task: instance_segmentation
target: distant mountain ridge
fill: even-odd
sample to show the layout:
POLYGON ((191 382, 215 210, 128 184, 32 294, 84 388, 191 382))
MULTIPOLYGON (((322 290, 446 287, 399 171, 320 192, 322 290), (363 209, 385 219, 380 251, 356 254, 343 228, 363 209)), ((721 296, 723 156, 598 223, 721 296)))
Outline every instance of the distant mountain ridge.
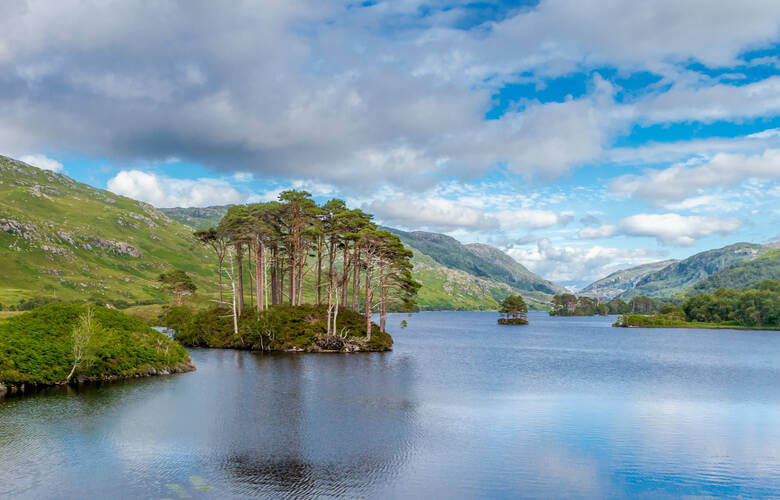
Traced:
POLYGON ((730 288, 741 289, 751 287, 764 280, 780 280, 780 250, 771 245, 767 245, 771 250, 752 260, 735 263, 711 275, 695 284, 688 292, 692 294, 710 293, 720 288, 730 288))
POLYGON ((612 273, 606 277, 596 281, 587 286, 578 292, 578 295, 582 295, 597 298, 608 301, 634 288, 643 278, 652 273, 660 270, 679 261, 675 259, 654 262, 617 271, 612 273))
POLYGON ((745 243, 736 243, 722 248, 705 251, 666 266, 659 270, 647 274, 638 281, 634 287, 622 293, 617 297, 626 300, 640 295, 652 297, 670 297, 693 288, 697 283, 722 270, 734 264, 752 260, 768 252, 770 248, 764 245, 745 243))

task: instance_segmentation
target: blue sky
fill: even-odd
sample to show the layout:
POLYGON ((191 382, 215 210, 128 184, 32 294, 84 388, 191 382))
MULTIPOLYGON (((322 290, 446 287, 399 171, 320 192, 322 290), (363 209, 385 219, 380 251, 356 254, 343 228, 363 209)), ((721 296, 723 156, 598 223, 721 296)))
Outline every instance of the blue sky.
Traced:
POLYGON ((375 214, 378 222, 402 228, 445 232, 461 240, 492 243, 545 277, 575 288, 618 269, 743 241, 763 243, 780 237, 780 4, 776 2, 650 2, 574 0, 456 2, 407 0, 363 2, 249 1, 227 10, 211 2, 149 3, 111 1, 95 4, 65 0, 14 2, 0 8, 0 152, 87 183, 160 206, 201 206, 271 199, 285 188, 307 189, 320 201, 336 196, 375 214))

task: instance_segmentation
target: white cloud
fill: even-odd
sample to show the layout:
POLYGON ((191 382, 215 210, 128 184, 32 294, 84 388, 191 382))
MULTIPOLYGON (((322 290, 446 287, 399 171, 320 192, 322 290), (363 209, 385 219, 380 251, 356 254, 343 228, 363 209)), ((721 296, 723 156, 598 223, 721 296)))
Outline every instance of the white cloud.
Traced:
POLYGON ((768 179, 780 179, 780 149, 768 149, 762 153, 750 156, 739 154, 719 153, 701 165, 693 166, 678 164, 665 169, 649 169, 642 175, 624 175, 610 183, 609 187, 611 191, 617 194, 659 202, 664 202, 681 200, 706 188, 734 186, 749 178, 768 179))
POLYGON ((24 155, 20 157, 20 160, 28 164, 45 170, 49 170, 55 172, 61 172, 63 169, 63 164, 58 161, 41 154, 33 154, 31 155, 24 155))
POLYGON ((581 229, 578 233, 578 237, 582 239, 592 239, 607 238, 615 235, 618 231, 618 227, 614 225, 607 225, 609 224, 596 227, 588 227, 581 229))
POLYGON ((531 248, 517 247, 509 249, 507 253, 534 272, 543 276, 555 282, 580 287, 584 286, 617 270, 657 260, 665 254, 657 250, 643 249, 629 249, 602 247, 597 245, 587 248, 576 246, 555 246, 549 239, 543 238, 537 242, 536 246, 531 248))
MULTIPOLYGON (((376 214, 381 223, 416 229, 421 228, 451 232, 458 229, 482 231, 491 230, 509 230, 521 228, 532 229, 547 228, 559 225, 565 225, 573 219, 572 215, 563 214, 548 210, 529 209, 521 208, 492 211, 484 205, 472 205, 463 203, 463 199, 449 199, 435 196, 420 198, 392 198, 371 201, 363 207, 368 211, 376 214)), ((464 199, 471 201, 470 196, 464 199)))
POLYGON ((661 245, 690 246, 699 238, 715 234, 726 235, 740 228, 743 224, 739 219, 733 218, 710 217, 702 216, 683 216, 672 213, 664 214, 637 214, 622 219, 619 224, 620 233, 633 236, 646 236, 655 238, 661 245))
POLYGON ((245 196, 225 182, 217 179, 209 179, 205 178, 196 180, 175 179, 137 170, 122 170, 107 182, 108 191, 131 198, 149 203, 157 207, 183 207, 221 205, 240 203, 244 201, 245 196))
POLYGON ((382 223, 400 225, 407 228, 422 228, 434 230, 450 231, 459 228, 482 229, 497 228, 498 224, 496 220, 487 216, 482 210, 469 207, 444 198, 428 198, 426 199, 395 199, 373 202, 365 208, 371 213, 375 213, 382 223))

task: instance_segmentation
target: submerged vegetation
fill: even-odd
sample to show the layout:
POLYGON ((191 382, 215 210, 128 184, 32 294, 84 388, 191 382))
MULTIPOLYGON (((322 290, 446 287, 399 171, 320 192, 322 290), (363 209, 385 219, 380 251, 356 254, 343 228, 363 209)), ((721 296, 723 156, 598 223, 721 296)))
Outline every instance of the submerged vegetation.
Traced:
POLYGON ((627 327, 676 327, 721 328, 757 328, 780 329, 780 280, 765 280, 748 289, 738 290, 721 288, 710 294, 693 295, 680 305, 668 305, 663 307, 654 315, 625 314, 618 318, 614 326, 627 327))
POLYGON ((0 385, 11 391, 22 391, 39 386, 64 384, 69 381, 106 380, 187 371, 194 369, 186 350, 181 346, 142 322, 117 311, 98 306, 67 304, 50 304, 29 312, 0 320, 0 385))

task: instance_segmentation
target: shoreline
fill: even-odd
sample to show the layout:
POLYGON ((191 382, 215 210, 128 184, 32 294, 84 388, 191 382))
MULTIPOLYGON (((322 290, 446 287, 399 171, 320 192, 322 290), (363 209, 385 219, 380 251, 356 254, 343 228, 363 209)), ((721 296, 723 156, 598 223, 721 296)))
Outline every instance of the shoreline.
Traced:
POLYGON ((197 370, 196 366, 191 360, 172 367, 167 367, 159 370, 151 367, 147 370, 138 373, 122 375, 108 375, 84 377, 85 376, 75 377, 69 382, 65 381, 51 383, 25 382, 16 384, 0 381, 0 399, 4 396, 30 394, 47 388, 56 387, 75 386, 86 384, 110 382, 158 376, 167 376, 192 372, 197 370))

